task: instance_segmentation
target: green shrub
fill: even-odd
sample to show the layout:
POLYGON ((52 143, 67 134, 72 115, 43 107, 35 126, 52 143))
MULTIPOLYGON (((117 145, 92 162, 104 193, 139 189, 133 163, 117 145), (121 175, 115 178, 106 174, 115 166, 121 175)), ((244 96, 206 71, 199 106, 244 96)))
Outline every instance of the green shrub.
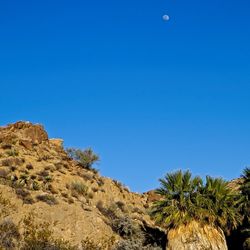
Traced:
POLYGON ((85 150, 70 148, 66 149, 66 151, 71 158, 79 162, 82 167, 87 169, 91 170, 96 173, 99 171, 91 166, 98 161, 99 161, 99 156, 93 152, 94 151, 90 148, 85 149, 85 150))
POLYGON ((88 194, 88 188, 84 183, 80 182, 72 182, 71 185, 71 190, 74 195, 75 191, 77 194, 85 196, 88 194))
POLYGON ((36 190, 36 191, 40 189, 40 186, 38 182, 34 180, 30 183, 29 189, 30 188, 32 190, 36 190))
POLYGON ((18 151, 15 149, 9 149, 11 150, 6 150, 6 154, 9 156, 13 156, 14 157, 19 155, 18 151))

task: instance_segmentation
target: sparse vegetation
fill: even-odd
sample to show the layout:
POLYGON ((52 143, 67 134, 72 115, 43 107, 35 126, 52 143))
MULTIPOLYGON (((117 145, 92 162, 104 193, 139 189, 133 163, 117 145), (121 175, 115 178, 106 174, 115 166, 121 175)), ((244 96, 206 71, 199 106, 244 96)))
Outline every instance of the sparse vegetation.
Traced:
POLYGON ((24 218, 23 223, 24 230, 23 235, 23 245, 20 250, 44 250, 42 249, 49 250, 77 250, 77 248, 76 247, 71 245, 68 241, 66 241, 59 239, 54 238, 53 233, 54 232, 50 229, 51 225, 49 223, 43 222, 39 223, 35 223, 35 218, 33 213, 30 214, 24 218))
POLYGON ((49 205, 54 205, 58 204, 57 200, 56 199, 53 195, 45 194, 39 194, 41 195, 37 195, 36 197, 38 201, 41 201, 47 203, 49 205))
POLYGON ((12 250, 17 249, 21 237, 18 226, 10 219, 5 219, 0 222, 0 249, 7 249, 12 250))
POLYGON ((18 198, 23 200, 23 203, 26 204, 33 204, 35 202, 31 196, 30 192, 29 191, 22 188, 17 188, 15 191, 18 198))
POLYGON ((14 207, 10 202, 8 199, 4 198, 1 192, 0 193, 0 219, 4 218, 9 215, 11 211, 12 211, 14 207))
POLYGON ((113 249, 113 244, 114 246, 115 238, 113 237, 108 238, 110 239, 103 239, 99 240, 99 242, 94 241, 88 237, 87 237, 81 241, 81 247, 85 250, 98 250, 109 249, 113 249))

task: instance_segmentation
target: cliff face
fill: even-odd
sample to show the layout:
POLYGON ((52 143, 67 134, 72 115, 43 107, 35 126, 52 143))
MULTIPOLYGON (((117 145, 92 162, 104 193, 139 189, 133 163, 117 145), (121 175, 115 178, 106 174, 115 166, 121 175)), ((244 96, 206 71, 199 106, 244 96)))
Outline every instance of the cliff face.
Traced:
POLYGON ((34 213, 37 221, 48 222, 51 226, 53 223, 53 230, 56 237, 68 240, 74 244, 78 244, 87 237, 97 241, 113 237, 117 241, 121 240, 121 235, 114 229, 113 220, 124 217, 128 218, 134 223, 142 228, 154 231, 154 225, 147 214, 146 209, 148 206, 148 196, 130 192, 127 188, 117 181, 108 178, 102 177, 98 174, 83 168, 79 163, 69 158, 67 154, 62 147, 62 141, 57 139, 49 139, 47 134, 41 125, 36 125, 26 122, 20 122, 0 128, 0 193, 16 207, 9 216, 15 223, 18 223, 31 213, 34 213))

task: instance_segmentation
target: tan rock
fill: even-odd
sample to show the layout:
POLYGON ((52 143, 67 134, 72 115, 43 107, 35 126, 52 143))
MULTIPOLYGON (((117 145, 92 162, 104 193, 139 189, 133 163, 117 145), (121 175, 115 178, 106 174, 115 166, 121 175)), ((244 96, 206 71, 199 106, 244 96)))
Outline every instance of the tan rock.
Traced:
POLYGON ((49 139, 49 142, 54 145, 61 148, 63 147, 63 142, 65 142, 61 139, 57 138, 51 138, 53 139, 49 139))

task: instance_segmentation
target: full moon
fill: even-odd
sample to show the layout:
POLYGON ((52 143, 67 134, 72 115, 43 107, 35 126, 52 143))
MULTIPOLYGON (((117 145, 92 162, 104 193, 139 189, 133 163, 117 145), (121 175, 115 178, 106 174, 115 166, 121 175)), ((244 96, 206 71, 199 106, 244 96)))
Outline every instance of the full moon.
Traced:
POLYGON ((163 15, 163 17, 162 17, 164 21, 169 21, 170 18, 169 15, 165 15, 167 14, 163 15))

